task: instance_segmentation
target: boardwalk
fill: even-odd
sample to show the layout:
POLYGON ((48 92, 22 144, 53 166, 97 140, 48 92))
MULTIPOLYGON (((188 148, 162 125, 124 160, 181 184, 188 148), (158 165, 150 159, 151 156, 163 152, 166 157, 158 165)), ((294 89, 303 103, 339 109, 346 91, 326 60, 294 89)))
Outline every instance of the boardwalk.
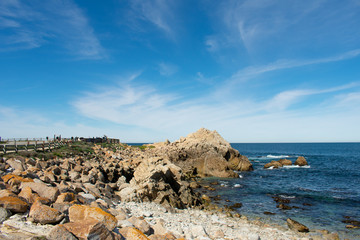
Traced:
POLYGON ((1 144, 0 145, 0 153, 11 153, 15 152, 16 153, 20 151, 49 151, 53 149, 58 148, 71 142, 71 140, 52 141, 26 140, 21 140, 17 141, 15 140, 12 141, 10 140, 5 143, 1 144))

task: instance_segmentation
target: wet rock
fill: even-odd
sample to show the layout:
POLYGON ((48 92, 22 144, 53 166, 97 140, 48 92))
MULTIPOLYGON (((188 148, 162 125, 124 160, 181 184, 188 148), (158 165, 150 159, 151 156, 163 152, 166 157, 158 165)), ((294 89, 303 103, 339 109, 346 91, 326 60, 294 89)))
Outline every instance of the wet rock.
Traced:
POLYGON ((283 210, 290 210, 293 208, 289 206, 282 203, 280 203, 280 204, 275 207, 282 209, 283 210))
POLYGON ((277 161, 271 161, 271 162, 264 165, 264 168, 271 168, 269 167, 277 168, 282 167, 282 164, 277 161))
POLYGON ((295 165, 301 166, 305 166, 308 165, 308 164, 305 158, 301 156, 299 157, 298 157, 294 164, 295 165))
POLYGON ((290 203, 290 200, 289 199, 285 199, 280 197, 273 197, 274 201, 278 203, 290 203))
POLYGON ((264 215, 275 215, 275 213, 270 212, 266 211, 262 213, 266 214, 264 215))
POLYGON ((242 207, 242 203, 236 203, 230 206, 232 208, 241 208, 242 207))
POLYGON ((295 231, 302 232, 309 232, 309 228, 304 225, 290 218, 287 219, 287 224, 290 229, 295 231))
POLYGON ((347 220, 342 220, 343 223, 349 224, 355 226, 360 227, 360 221, 349 219, 345 219, 347 220))
POLYGON ((1 197, 0 200, 0 207, 2 207, 14 213, 24 213, 26 212, 28 208, 28 204, 17 197, 13 197, 10 196, 6 197, 1 197))
POLYGON ((31 207, 29 215, 33 222, 43 224, 53 224, 58 223, 65 217, 62 213, 55 209, 48 206, 42 204, 38 201, 36 201, 31 207))
POLYGON ((292 161, 288 159, 280 159, 278 162, 281 164, 283 165, 281 166, 292 165, 292 161))

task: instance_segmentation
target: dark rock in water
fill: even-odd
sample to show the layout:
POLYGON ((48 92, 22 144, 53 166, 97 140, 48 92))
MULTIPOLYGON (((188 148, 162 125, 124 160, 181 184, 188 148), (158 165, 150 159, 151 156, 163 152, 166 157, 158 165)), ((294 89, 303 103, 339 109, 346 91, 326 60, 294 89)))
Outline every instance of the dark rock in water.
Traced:
POLYGON ((277 208, 279 208, 283 210, 290 210, 293 208, 289 206, 281 203, 282 204, 277 205, 277 208))
POLYGON ((290 229, 295 231, 302 232, 309 232, 309 228, 302 224, 290 218, 287 219, 287 224, 290 229))
POLYGON ((290 200, 288 199, 286 199, 278 197, 273 197, 274 201, 278 203, 290 203, 290 200))
POLYGON ((264 215, 275 215, 275 213, 270 212, 266 211, 262 213, 266 214, 264 215))
POLYGON ((303 203, 304 206, 312 206, 312 204, 308 203, 303 203))
POLYGON ((294 164, 295 165, 301 166, 305 166, 308 165, 308 164, 305 158, 301 156, 299 157, 298 157, 294 164))
POLYGON ((360 226, 348 225, 346 225, 346 228, 351 229, 359 229, 360 227, 360 226))
POLYGON ((231 208, 241 208, 242 207, 242 203, 236 203, 232 205, 231 208))
POLYGON ((348 219, 349 220, 344 220, 341 222, 349 224, 359 227, 360 227, 360 221, 348 219))

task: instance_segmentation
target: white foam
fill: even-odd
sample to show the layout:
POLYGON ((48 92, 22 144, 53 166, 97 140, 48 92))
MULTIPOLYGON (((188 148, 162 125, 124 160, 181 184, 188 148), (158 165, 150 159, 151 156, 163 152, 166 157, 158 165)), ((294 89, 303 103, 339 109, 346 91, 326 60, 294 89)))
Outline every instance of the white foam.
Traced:
POLYGON ((288 158, 291 156, 287 155, 272 155, 270 154, 265 157, 270 158, 288 158))
POLYGON ((274 169, 274 166, 270 166, 272 167, 266 168, 269 169, 274 169))
POLYGON ((310 165, 303 166, 295 165, 284 165, 283 168, 310 168, 310 165))
POLYGON ((242 186, 239 184, 236 184, 233 186, 237 188, 240 187, 242 186))
POLYGON ((239 174, 239 178, 243 178, 243 176, 239 174))
POLYGON ((296 198, 294 197, 296 196, 292 196, 280 195, 281 198, 292 199, 296 198))

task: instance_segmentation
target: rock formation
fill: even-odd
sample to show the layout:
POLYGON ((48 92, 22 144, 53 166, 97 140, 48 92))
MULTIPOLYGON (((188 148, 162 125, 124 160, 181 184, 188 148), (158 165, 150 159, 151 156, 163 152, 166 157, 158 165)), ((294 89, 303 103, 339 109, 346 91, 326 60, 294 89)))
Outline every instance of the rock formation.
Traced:
POLYGON ((305 158, 301 156, 299 157, 298 157, 294 164, 300 166, 304 166, 308 165, 308 164, 305 158))
POLYGON ((202 127, 197 132, 190 134, 185 138, 183 137, 176 141, 171 143, 167 140, 166 142, 150 144, 156 148, 150 149, 154 154, 168 157, 170 161, 174 163, 178 166, 188 175, 194 175, 202 177, 212 176, 219 177, 237 177, 238 175, 233 171, 248 171, 253 170, 252 165, 246 157, 239 154, 239 152, 231 147, 230 143, 225 140, 215 131, 211 131, 202 127))

